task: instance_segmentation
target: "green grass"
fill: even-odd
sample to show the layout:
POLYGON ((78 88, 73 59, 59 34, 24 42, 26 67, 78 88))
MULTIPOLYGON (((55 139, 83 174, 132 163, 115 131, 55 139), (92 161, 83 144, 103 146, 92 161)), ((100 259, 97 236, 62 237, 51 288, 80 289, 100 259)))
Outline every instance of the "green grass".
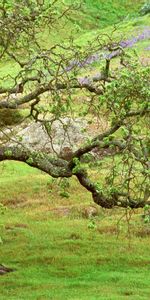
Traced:
POLYGON ((32 299, 49 299, 60 300, 65 299, 69 300, 76 299, 82 300, 109 299, 149 299, 150 295, 149 286, 150 276, 149 237, 138 238, 137 234, 141 229, 143 233, 145 228, 142 222, 140 211, 132 217, 130 229, 131 231, 129 240, 128 233, 128 227, 124 218, 120 224, 120 233, 117 240, 118 230, 116 224, 120 217, 124 212, 120 210, 107 211, 100 209, 98 217, 95 220, 95 226, 91 228, 91 220, 81 217, 80 210, 92 204, 90 196, 81 189, 75 180, 71 180, 71 195, 70 199, 60 198, 58 188, 55 184, 51 192, 49 191, 51 182, 50 177, 21 163, 6 162, 0 165, 1 174, 0 183, 1 190, 0 201, 7 206, 7 209, 0 219, 0 233, 3 243, 0 244, 0 251, 1 255, 0 262, 16 269, 16 271, 0 277, 0 295, 2 300, 11 299, 15 300, 32 299), (68 215, 59 213, 59 208, 66 208, 70 211, 68 215))
MULTIPOLYGON (((96 28, 92 30, 87 30, 87 31, 80 34, 76 40, 82 46, 86 44, 87 42, 92 40, 97 37, 97 35, 101 36, 101 40, 107 41, 107 37, 106 34, 115 40, 119 40, 117 41, 128 39, 139 34, 139 32, 142 32, 146 26, 150 26, 150 20, 149 15, 145 15, 147 16, 141 16, 143 17, 138 16, 132 19, 133 18, 126 19, 123 21, 117 24, 115 31, 114 28, 114 24, 108 26, 104 28, 96 28)), ((140 45, 141 41, 137 43, 140 45)))
MULTIPOLYGON (((75 28, 80 31, 85 30, 83 31, 94 29, 101 29, 111 25, 120 23, 125 19, 130 19, 139 16, 139 12, 141 8, 145 2, 144 0, 135 0, 133 5, 133 0, 106 0, 108 1, 102 0, 86 0, 82 1, 76 1, 81 3, 81 8, 77 10, 71 11, 71 14, 69 14, 69 22, 63 33, 63 28, 65 25, 65 21, 64 23, 62 18, 58 24, 60 29, 62 29, 61 34, 65 36, 74 31, 75 28)), ((63 6, 59 0, 56 6, 56 10, 61 11, 63 6)), ((62 3, 69 4, 75 4, 75 1, 71 0, 66 0, 62 3)), ((56 37, 53 38, 58 38, 58 32, 56 37)))
POLYGON ((117 24, 118 23, 126 18, 130 18, 133 17, 138 16, 138 14, 139 10, 144 2, 143 0, 135 0, 133 6, 133 2, 129 0, 94 0, 93 1, 89 0, 85 0, 84 3, 84 17, 81 26, 87 28, 95 28, 97 27, 102 28, 115 23, 117 24))
MULTIPOLYGON (((0 244, 0 263, 16 269, 16 271, 0 277, 0 300, 22 300, 26 299, 41 300, 49 299, 56 300, 118 300, 122 299, 139 300, 150 300, 150 292, 149 288, 150 276, 149 235, 145 235, 149 230, 149 225, 144 225, 141 217, 142 211, 137 211, 132 217, 130 227, 126 221, 126 216, 121 220, 117 228, 117 222, 124 213, 121 209, 110 211, 99 209, 98 217, 94 219, 95 225, 91 228, 91 220, 83 217, 82 212, 87 207, 93 204, 90 194, 84 190, 74 178, 70 180, 70 198, 64 198, 60 197, 60 188, 57 184, 53 184, 51 177, 22 163, 10 162, 0 163, 0 203, 7 207, 6 211, 0 217, 0 236, 2 240, 0 244)), ((116 36, 121 35, 128 38, 130 34, 150 25, 148 16, 142 17, 137 17, 139 8, 144 1, 129 1, 121 0, 105 1, 85 0, 84 14, 82 10, 79 14, 75 14, 67 27, 61 29, 61 39, 65 38, 66 30, 69 35, 75 25, 79 26, 80 31, 77 41, 81 46, 99 33, 105 33, 107 28, 107 34, 112 32, 112 24, 117 23, 127 15, 127 20, 118 25, 116 36)), ((16 75, 18 69, 17 65, 9 63, 1 65, 0 78, 4 74, 16 75)), ((142 50, 148 45, 148 41, 136 44, 136 49, 140 55, 149 55, 142 50)), ((53 34, 52 42, 60 42, 60 36, 53 34)), ((43 44, 47 33, 44 33, 43 44)), ((52 43, 46 40, 45 44, 52 43)))
MULTIPOLYGON (((112 33, 114 30, 114 24, 117 24, 116 27, 117 28, 113 35, 114 40, 122 40, 130 38, 134 35, 137 36, 139 31, 141 33, 145 26, 150 26, 150 20, 149 15, 144 16, 140 17, 138 13, 139 9, 145 1, 135 1, 133 6, 133 1, 119 0, 111 0, 107 1, 103 0, 85 0, 82 6, 82 9, 78 13, 74 11, 72 18, 67 21, 67 22, 61 19, 56 26, 56 28, 54 28, 49 32, 46 28, 40 33, 39 38, 41 44, 44 48, 48 48, 56 43, 60 44, 65 41, 68 36, 73 35, 77 44, 84 47, 87 43, 87 42, 92 40, 98 36, 96 35, 102 36, 100 40, 106 40, 106 32, 112 39, 112 33)), ((20 68, 17 63, 9 60, 0 63, 0 84, 4 87, 8 87, 14 84, 14 80, 11 78, 16 76, 20 70, 20 68)), ((135 44, 133 48, 137 51, 138 55, 145 58, 149 60, 149 51, 145 51, 145 48, 149 46, 149 39, 142 41, 135 44)), ((97 63, 93 63, 93 65, 95 72, 99 71, 99 62, 97 63)), ((91 66, 90 67, 89 71, 91 74, 91 66)), ((86 70, 87 75, 88 70, 86 70)))

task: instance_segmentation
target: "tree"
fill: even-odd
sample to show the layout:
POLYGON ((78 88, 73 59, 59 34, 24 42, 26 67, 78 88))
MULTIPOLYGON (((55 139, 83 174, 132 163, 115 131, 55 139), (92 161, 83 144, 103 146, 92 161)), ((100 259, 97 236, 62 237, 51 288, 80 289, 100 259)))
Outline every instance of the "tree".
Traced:
POLYGON ((99 36, 81 47, 73 37, 74 32, 59 43, 52 42, 50 37, 58 32, 69 18, 72 12, 79 8, 79 4, 71 5, 73 3, 63 5, 60 1, 32 1, 28 0, 20 1, 4 0, 0 6, 0 64, 7 65, 10 61, 13 71, 8 68, 2 74, 0 80, 0 113, 8 112, 8 115, 15 117, 15 113, 26 107, 28 114, 19 122, 24 122, 24 118, 42 124, 52 141, 51 126, 55 120, 60 120, 63 124, 63 118, 66 117, 71 119, 82 116, 95 126, 95 123, 100 124, 95 136, 79 146, 75 151, 71 144, 68 156, 63 156, 58 153, 49 154, 44 151, 34 151, 24 146, 17 136, 11 136, 5 129, 7 124, 0 123, 3 138, 0 144, 0 161, 7 160, 22 161, 47 173, 51 176, 56 178, 60 177, 65 178, 76 176, 80 184, 91 193, 95 203, 106 208, 113 208, 114 206, 135 208, 142 207, 149 203, 149 169, 150 139, 148 134, 149 128, 149 115, 150 111, 149 102, 150 91, 149 87, 150 75, 150 68, 142 66, 135 56, 125 52, 125 48, 120 41, 115 41, 107 35, 99 36), (98 183, 91 179, 90 172, 91 161, 85 162, 91 151, 101 151, 101 157, 97 156, 94 162, 95 169, 100 173, 98 183), (100 69, 99 73, 92 76, 89 72, 89 65, 98 60, 96 68, 100 69), (105 127, 102 131, 100 120, 107 120, 105 127), (79 101, 79 97, 83 97, 85 101, 79 101), (108 158, 107 153, 111 154, 108 158), (46 43, 43 37, 47 39, 46 43))

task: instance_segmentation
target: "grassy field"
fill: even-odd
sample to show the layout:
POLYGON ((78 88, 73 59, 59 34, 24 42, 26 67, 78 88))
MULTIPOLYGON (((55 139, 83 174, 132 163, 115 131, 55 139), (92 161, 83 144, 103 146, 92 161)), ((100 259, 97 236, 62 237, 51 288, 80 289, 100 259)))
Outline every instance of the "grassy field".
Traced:
POLYGON ((136 17, 138 14, 141 7, 145 1, 141 0, 135 0, 133 6, 133 2, 130 0, 106 0, 108 1, 102 0, 85 0, 84 3, 83 8, 84 16, 83 18, 84 22, 80 22, 83 28, 95 28, 97 27, 102 28, 113 24, 118 23, 126 18, 136 17))
POLYGON ((94 218, 87 217, 85 212, 88 207, 93 205, 89 194, 84 192, 74 178, 70 183, 70 198, 64 198, 60 197, 60 187, 53 183, 50 177, 21 163, 6 163, 0 164, 1 175, 0 180, 1 191, 0 200, 7 208, 1 216, 0 223, 0 234, 2 241, 0 245, 1 263, 13 268, 17 271, 0 277, 0 299, 12 299, 16 300, 31 299, 70 299, 88 300, 101 299, 150 299, 150 293, 149 285, 150 275, 149 240, 149 225, 144 225, 140 211, 133 213, 129 226, 126 218, 131 214, 117 209, 110 211, 98 209, 98 216, 94 218))
MULTIPOLYGON (((130 40, 139 36, 140 34, 145 33, 145 38, 142 40, 137 40, 133 46, 125 51, 133 55, 135 51, 140 60, 142 61, 144 60, 149 62, 150 58, 149 43, 149 35, 146 36, 146 31, 149 32, 150 26, 150 21, 149 14, 145 16, 136 16, 135 18, 127 19, 121 22, 116 25, 116 29, 114 32, 114 26, 108 23, 107 27, 103 27, 99 26, 86 30, 83 29, 83 26, 81 26, 81 30, 74 35, 75 39, 75 43, 81 47, 85 47, 91 40, 95 40, 98 35, 102 43, 110 41, 107 36, 118 42, 130 40)), ((67 37, 66 32, 70 35, 72 31, 72 23, 69 22, 62 26, 51 32, 50 38, 49 39, 47 29, 39 37, 41 41, 42 46, 48 48, 56 43, 64 42, 66 37, 67 37)), ((0 62, 0 82, 4 87, 8 87, 11 84, 15 84, 11 77, 16 76, 20 70, 19 65, 15 62, 10 60, 5 62, 0 62), (3 77, 7 76, 9 73, 9 78, 4 81, 3 77)), ((86 70, 82 70, 81 73, 88 75, 93 73, 99 71, 99 67, 101 62, 99 60, 96 62, 94 62, 88 66, 86 66, 86 70)), ((113 59, 113 64, 117 65, 116 64, 117 59, 113 59)), ((76 31, 75 27, 74 29, 75 33, 76 31)))
MULTIPOLYGON (((69 180, 70 187, 65 190, 67 197, 61 197, 64 195, 63 182, 59 180, 54 180, 49 176, 40 171, 29 167, 22 163, 9 162, 0 163, 0 263, 15 269, 15 271, 0 277, 0 300, 24 300, 28 299, 35 300, 117 300, 127 299, 134 300, 150 300, 150 257, 149 253, 150 231, 150 224, 145 224, 142 217, 143 211, 139 210, 135 211, 116 209, 110 211, 99 208, 93 204, 90 194, 81 187, 75 178, 69 180), (90 217, 87 212, 93 207, 97 212, 97 217, 90 217)), ((139 17, 138 12, 141 6, 146 1, 134 1, 118 0, 84 0, 84 7, 79 14, 75 13, 67 26, 60 30, 60 35, 53 34, 50 42, 46 37, 46 30, 43 36, 43 41, 46 45, 56 42, 60 42, 65 36, 78 28, 78 37, 75 41, 82 46, 97 34, 102 34, 106 32, 111 35, 113 23, 118 24, 118 29, 115 34, 115 38, 129 38, 143 31, 146 26, 150 26, 149 16, 139 17)), ((149 38, 136 43, 135 47, 138 54, 141 58, 150 59, 149 52, 144 49, 149 46, 149 38)), ((7 64, 1 64, 0 77, 7 74, 9 69, 10 76, 18 73, 18 66, 7 60, 7 64)), ((99 62, 95 62, 86 72, 95 73, 99 68, 99 62)), ((114 59, 114 65, 118 63, 114 59)))
MULTIPOLYGON (((85 0, 80 11, 74 12, 73 17, 66 22, 62 18, 50 32, 50 34, 46 27, 39 35, 40 44, 45 48, 48 48, 57 43, 61 45, 62 42, 65 42, 67 37, 74 36, 75 43, 84 48, 90 40, 96 39, 97 36, 101 37, 101 41, 108 41, 106 34, 115 41, 127 40, 136 37, 147 29, 149 32, 150 24, 150 20, 149 15, 143 16, 139 16, 139 10, 145 1, 141 0, 135 1, 134 6, 132 0, 111 0, 107 1, 97 0, 89 1, 91 0, 85 0), (114 23, 117 29, 114 32, 114 23)), ((12 77, 16 76, 21 69, 17 62, 9 60, 0 62, 0 84, 6 88, 9 86, 14 84, 12 77)), ((149 62, 150 58, 149 50, 149 35, 144 40, 138 41, 128 50, 132 55, 135 50, 140 58, 141 56, 141 61, 149 62)), ((83 70, 83 75, 88 75, 93 72, 97 73, 99 70, 100 61, 96 61, 92 65, 86 66, 86 70, 83 70)), ((58 5, 58 8, 60 9, 62 5, 58 5)), ((114 63, 116 66, 116 59, 114 59, 114 63)), ((64 1, 68 4, 68 0, 64 1)))

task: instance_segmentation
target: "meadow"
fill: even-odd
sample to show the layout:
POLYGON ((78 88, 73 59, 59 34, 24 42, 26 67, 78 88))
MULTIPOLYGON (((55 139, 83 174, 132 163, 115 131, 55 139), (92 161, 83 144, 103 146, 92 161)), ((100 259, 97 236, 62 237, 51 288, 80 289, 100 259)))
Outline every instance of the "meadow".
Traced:
MULTIPOLYGON (((94 204, 91 196, 78 182, 75 177, 65 181, 61 179, 54 180, 43 172, 28 166, 23 163, 6 161, 0 163, 0 264, 13 268, 13 272, 0 276, 0 300, 24 300, 28 299, 35 300, 120 300, 124 299, 137 300, 150 300, 150 257, 149 253, 150 231, 150 222, 143 218, 144 211, 140 209, 135 210, 115 208, 110 210, 100 208, 94 204), (89 214, 91 210, 96 211, 94 215, 89 214)), ((47 31, 45 29, 41 42, 47 46, 62 40, 66 34, 77 30, 75 41, 81 47, 89 40, 97 35, 111 34, 114 28, 114 24, 117 24, 117 29, 114 33, 114 39, 132 42, 135 37, 137 38, 133 48, 129 47, 128 53, 135 52, 137 56, 145 64, 149 63, 150 55, 148 50, 150 21, 149 15, 139 16, 138 12, 144 1, 127 1, 121 0, 95 1, 86 0, 84 8, 79 14, 74 13, 67 26, 61 29, 58 36, 54 34, 51 38, 46 40, 47 31), (145 38, 139 37, 145 31, 145 38)), ((0 63, 0 77, 5 76, 9 71, 10 76, 18 73, 18 67, 14 62, 0 63)), ((88 75, 96 73, 99 69, 99 61, 94 61, 87 69, 88 75)), ((92 177, 97 176, 93 167, 91 171, 92 177)), ((113 62, 113 66, 117 67, 117 57, 113 62)), ((29 112, 24 108, 23 115, 29 112)), ((81 70, 82 76, 85 70, 81 70)))
POLYGON ((149 224, 145 224, 142 217, 143 212, 117 209, 111 210, 98 209, 97 216, 91 217, 85 214, 88 207, 95 207, 90 197, 79 185, 75 179, 71 179, 69 191, 71 196, 67 198, 60 196, 60 185, 44 174, 21 163, 6 162, 1 165, 1 187, 0 202, 2 203, 0 224, 1 242, 0 247, 2 263, 16 270, 0 277, 0 299, 7 299, 70 299, 91 299, 149 299, 150 295, 149 284, 150 277, 149 240, 149 224))

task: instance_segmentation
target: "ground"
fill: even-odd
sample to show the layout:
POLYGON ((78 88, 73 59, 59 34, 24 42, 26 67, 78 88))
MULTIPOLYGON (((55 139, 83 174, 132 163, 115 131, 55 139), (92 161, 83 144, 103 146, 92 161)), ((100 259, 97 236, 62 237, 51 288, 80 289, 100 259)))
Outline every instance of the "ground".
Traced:
POLYGON ((78 300, 113 299, 150 299, 149 282, 150 278, 149 239, 149 225, 144 224, 141 211, 132 212, 131 225, 127 222, 130 212, 118 209, 109 211, 97 208, 97 217, 89 217, 84 213, 86 208, 93 207, 93 203, 89 197, 74 179, 70 182, 70 198, 64 198, 60 196, 60 190, 48 176, 21 163, 1 163, 1 201, 7 208, 1 216, 1 237, 2 241, 0 245, 1 257, 1 263, 16 270, 0 277, 0 289, 1 299, 19 300, 28 299, 78 300))
MULTIPOLYGON (((64 194, 63 185, 58 181, 53 182, 52 178, 41 172, 20 163, 6 162, 0 164, 0 201, 1 205, 0 210, 0 263, 13 269, 15 271, 0 277, 0 300, 23 300, 30 299, 43 300, 47 299, 58 300, 120 300, 124 299, 137 300, 150 300, 150 261, 149 250, 150 228, 149 223, 145 224, 142 210, 133 211, 116 209, 112 210, 104 210, 95 206, 90 196, 79 184, 74 178, 70 180, 70 188, 64 194), (97 210, 97 217, 91 217, 85 212, 91 207, 97 210)), ((68 32, 73 28, 75 19, 79 30, 77 41, 81 46, 89 39, 98 33, 106 31, 105 25, 109 25, 106 30, 110 35, 112 31, 112 25, 122 19, 128 12, 128 18, 118 26, 117 36, 123 34, 126 40, 138 35, 146 29, 150 30, 149 16, 138 17, 137 12, 144 1, 135 1, 135 7, 132 1, 113 1, 114 7, 112 11, 112 1, 94 1, 91 8, 91 0, 86 0, 86 12, 88 12, 88 20, 85 24, 84 13, 78 16, 76 14, 68 32), (126 8, 121 7, 119 15, 117 15, 118 7, 122 2, 126 2, 126 8), (99 11, 103 11, 103 18, 99 18, 99 11), (95 23, 95 13, 98 19, 95 23)), ((136 52, 146 65, 150 61, 149 46, 149 36, 145 40, 139 41, 135 44, 136 52)), ((18 70, 10 61, 6 64, 1 64, 0 75, 5 74, 10 70, 10 75, 18 70)), ((89 73, 97 72, 99 66, 95 63, 92 69, 89 65, 89 73)), ((60 41, 60 36, 53 36, 52 42, 60 41)))

